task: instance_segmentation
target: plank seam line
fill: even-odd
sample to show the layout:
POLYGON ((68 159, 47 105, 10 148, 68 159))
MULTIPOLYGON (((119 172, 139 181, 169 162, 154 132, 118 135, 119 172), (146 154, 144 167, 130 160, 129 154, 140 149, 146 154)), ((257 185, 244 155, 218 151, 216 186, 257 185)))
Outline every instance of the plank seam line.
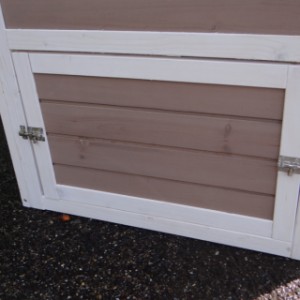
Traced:
POLYGON ((161 145, 155 144, 149 144, 140 142, 128 141, 113 139, 98 138, 92 137, 80 136, 68 134, 63 134, 51 132, 47 131, 47 135, 51 137, 56 137, 61 138, 65 137, 70 140, 77 140, 79 139, 88 140, 92 142, 102 141, 109 143, 112 145, 136 146, 146 148, 150 148, 175 151, 184 152, 199 153, 204 153, 216 156, 225 156, 233 158, 244 158, 247 160, 258 161, 273 162, 277 168, 277 159, 253 156, 248 155, 236 154, 221 152, 217 152, 205 150, 200 150, 191 148, 187 148, 172 146, 161 145))
POLYGON ((261 118, 257 117, 243 116, 231 115, 223 114, 219 114, 200 112, 184 111, 167 109, 153 108, 142 107, 132 106, 112 105, 108 104, 101 104, 89 102, 81 102, 53 99, 55 100, 41 98, 40 101, 41 103, 61 105, 71 106, 92 107, 96 108, 100 107, 106 108, 130 110, 134 111, 138 110, 141 111, 145 111, 169 114, 175 114, 191 116, 200 116, 224 119, 231 119, 243 121, 249 121, 265 123, 269 123, 282 124, 282 120, 280 119, 261 118))
POLYGON ((91 167, 87 167, 57 163, 52 164, 55 166, 65 166, 76 169, 81 169, 90 170, 109 173, 120 174, 122 175, 137 176, 141 177, 146 178, 156 179, 166 181, 177 182, 199 186, 210 188, 217 188, 221 190, 231 191, 236 192, 240 192, 240 193, 257 195, 258 196, 273 197, 276 195, 272 194, 263 193, 252 191, 243 190, 237 189, 224 187, 220 186, 210 185, 192 182, 190 182, 179 180, 158 177, 146 175, 141 175, 134 173, 130 173, 119 171, 110 170, 93 168, 91 167))

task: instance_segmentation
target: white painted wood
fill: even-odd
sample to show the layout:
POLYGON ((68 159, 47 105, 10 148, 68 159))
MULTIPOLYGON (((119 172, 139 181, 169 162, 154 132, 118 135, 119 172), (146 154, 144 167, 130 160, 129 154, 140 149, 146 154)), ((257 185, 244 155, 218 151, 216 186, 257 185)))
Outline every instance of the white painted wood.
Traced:
POLYGON ((280 171, 278 174, 275 204, 273 229, 273 233, 272 237, 275 239, 285 241, 292 241, 293 237, 295 221, 298 198, 299 186, 300 175, 287 176, 288 174, 280 171))
POLYGON ((168 81, 233 85, 238 85, 258 87, 285 88, 286 84, 288 66, 283 64, 260 63, 240 62, 218 61, 187 59, 179 59, 157 58, 133 57, 107 56, 85 55, 50 54, 30 53, 30 57, 33 73, 60 74, 90 76, 98 76, 118 78, 125 78, 168 81))
MULTIPOLYGON (((300 66, 289 66, 283 118, 280 154, 281 156, 300 157, 300 139, 299 137, 300 121, 299 113, 300 109, 300 66)), ((298 198, 298 195, 300 183, 300 175, 295 174, 289 177, 286 173, 280 171, 278 174, 276 198, 275 203, 273 238, 285 241, 292 241, 293 235, 298 198)))
MULTIPOLYGON (((13 53, 13 60, 21 94, 22 96, 24 108, 28 121, 28 126, 35 127, 39 127, 43 128, 44 134, 47 141, 46 131, 43 119, 34 79, 29 60, 28 53, 13 53)), ((48 142, 37 142, 38 143, 32 144, 39 170, 42 186, 45 194, 50 197, 55 198, 59 198, 55 187, 56 183, 48 142)))
POLYGON ((293 258, 299 260, 300 260, 300 207, 299 203, 300 199, 300 190, 299 188, 298 199, 298 203, 296 211, 297 212, 296 216, 296 220, 295 224, 293 240, 292 257, 293 258))
POLYGON ((239 34, 207 33, 152 32, 120 31, 46 30, 9 29, 7 32, 9 47, 14 50, 50 51, 106 53, 125 54, 158 55, 215 58, 221 58, 274 61, 289 62, 300 62, 300 36, 239 34))
POLYGON ((62 200, 69 201, 75 201, 79 203, 84 199, 85 204, 126 211, 134 213, 145 214, 152 216, 156 216, 175 220, 224 229, 269 237, 271 237, 272 231, 272 221, 268 220, 234 214, 195 207, 183 205, 167 202, 123 195, 67 186, 59 185, 57 186, 61 201, 62 200))
POLYGON ((22 201, 24 206, 28 206, 38 208, 43 208, 42 201, 42 192, 37 171, 34 157, 30 142, 21 138, 18 134, 20 125, 26 125, 26 120, 23 109, 21 97, 19 92, 13 64, 10 52, 7 45, 3 17, 0 6, 0 111, 14 167, 20 191, 22 201))
POLYGON ((284 110, 283 119, 282 132, 280 152, 280 155, 287 156, 296 157, 300 157, 300 140, 299 136, 300 120, 299 114, 300 106, 300 66, 296 66, 290 65, 288 69, 288 77, 286 91, 284 110))
POLYGON ((270 238, 232 231, 209 227, 189 222, 183 222, 151 215, 152 214, 145 214, 137 213, 85 204, 83 200, 81 202, 77 202, 69 200, 54 201, 46 197, 44 201, 46 209, 80 216, 132 226, 174 234, 223 244, 245 248, 253 250, 267 252, 273 254, 289 257, 291 252, 291 243, 275 240, 270 238))

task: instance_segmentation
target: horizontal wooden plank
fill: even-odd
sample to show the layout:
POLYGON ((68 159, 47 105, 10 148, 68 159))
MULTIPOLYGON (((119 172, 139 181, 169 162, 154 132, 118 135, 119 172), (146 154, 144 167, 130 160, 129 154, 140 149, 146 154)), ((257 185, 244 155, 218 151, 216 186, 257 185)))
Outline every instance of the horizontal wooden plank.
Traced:
POLYGON ((57 54, 29 53, 33 73, 50 74, 75 75, 116 78, 139 79, 165 81, 216 84, 240 86, 277 88, 286 88, 288 65, 284 64, 276 64, 252 62, 240 62, 191 59, 142 57, 124 56, 94 55, 66 54, 57 54))
POLYGON ((164 112, 141 109, 122 108, 90 105, 59 104, 50 102, 42 102, 42 109, 47 131, 53 133, 84 137, 108 139, 186 148, 208 151, 229 153, 277 159, 279 154, 281 123, 226 118, 189 114, 164 112))
POLYGON ((265 195, 248 193, 237 191, 205 186, 194 184, 148 177, 124 174, 84 168, 73 167, 62 165, 55 165, 54 168, 58 184, 60 184, 121 194, 176 203, 232 213, 267 219, 272 219, 274 207, 274 197, 265 195))
POLYGON ((39 97, 43 99, 67 101, 85 103, 91 103, 133 107, 150 108, 177 111, 193 112, 228 115, 281 120, 283 112, 284 97, 285 91, 281 89, 258 88, 250 87, 217 85, 167 82, 161 81, 138 80, 111 78, 78 76, 35 74, 35 79, 39 97))
POLYGON ((53 163, 60 164, 120 172, 125 173, 148 176, 209 185, 262 193, 274 195, 277 170, 276 162, 267 160, 208 153, 190 150, 191 151, 168 148, 140 145, 113 141, 99 140, 62 136, 48 135, 52 155, 53 163))
POLYGON ((20 29, 7 29, 6 33, 10 50, 36 51, 79 52, 90 53, 127 54, 150 55, 182 56, 187 57, 218 58, 256 60, 290 62, 300 62, 300 39, 296 36, 249 34, 206 33, 169 32, 129 31, 110 31, 88 30, 54 30, 20 29))
POLYGON ((300 22, 298 17, 300 9, 300 3, 296 0, 253 0, 249 1, 231 0, 187 0, 183 1, 179 0, 168 1, 164 0, 141 1, 137 0, 62 0, 41 1, 37 0, 0 0, 3 8, 6 25, 9 28, 73 29, 130 30, 169 31, 200 32, 231 32, 248 33, 283 34, 300 35, 300 22))

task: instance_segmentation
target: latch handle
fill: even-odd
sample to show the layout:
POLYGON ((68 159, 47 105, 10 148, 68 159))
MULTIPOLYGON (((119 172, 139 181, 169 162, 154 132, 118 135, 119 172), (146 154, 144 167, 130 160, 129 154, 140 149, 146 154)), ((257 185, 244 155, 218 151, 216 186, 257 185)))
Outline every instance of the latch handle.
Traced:
POLYGON ((28 139, 32 141, 33 143, 37 143, 39 141, 45 141, 45 137, 43 135, 43 130, 42 128, 34 127, 26 127, 22 125, 20 127, 19 135, 24 139, 28 139))

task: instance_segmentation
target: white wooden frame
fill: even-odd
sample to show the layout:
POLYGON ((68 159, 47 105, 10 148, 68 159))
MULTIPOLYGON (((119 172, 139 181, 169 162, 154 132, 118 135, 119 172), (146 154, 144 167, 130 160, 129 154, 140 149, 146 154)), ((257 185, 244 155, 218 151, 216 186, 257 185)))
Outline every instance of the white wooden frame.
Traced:
POLYGON ((9 30, 5 29, 0 6, 0 62, 4 69, 0 73, 0 109, 24 205, 32 207, 63 212, 196 238, 300 259, 300 210, 298 204, 300 175, 289 176, 279 171, 276 198, 276 204, 273 222, 266 220, 151 200, 64 186, 56 185, 47 143, 32 145, 18 136, 19 124, 44 127, 34 83, 33 73, 70 74, 77 75, 166 80, 182 82, 197 82, 267 87, 286 89, 286 94, 280 155, 300 157, 300 141, 296 132, 300 127, 300 118, 296 115, 300 107, 300 66, 288 64, 300 61, 300 36, 271 36, 267 35, 141 32, 43 30, 9 30), (219 58, 287 62, 283 64, 268 63, 200 60, 194 58, 219 58), (34 53, 30 51, 100 53, 109 55, 97 56, 93 55, 34 53), (162 58, 112 56, 112 54, 148 55, 169 56, 162 58), (24 51, 14 53, 12 62, 12 51, 24 51), (210 220, 217 217, 216 223, 210 220))

